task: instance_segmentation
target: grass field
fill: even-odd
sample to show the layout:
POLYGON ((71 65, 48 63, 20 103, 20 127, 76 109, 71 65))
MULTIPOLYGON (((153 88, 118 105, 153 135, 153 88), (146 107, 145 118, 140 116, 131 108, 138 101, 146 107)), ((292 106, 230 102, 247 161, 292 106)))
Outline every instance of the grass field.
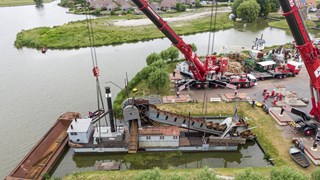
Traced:
MULTIPOLYGON (((35 2, 32 0, 0 0, 0 7, 11 6, 15 6, 30 5, 35 5, 35 2)), ((42 0, 45 2, 43 3, 52 2, 52 0, 42 0)))
MULTIPOLYGON (((60 26, 51 28, 47 27, 36 28, 18 33, 15 45, 18 48, 26 47, 33 48, 40 48, 43 46, 53 49, 67 49, 85 47, 89 46, 88 34, 86 21, 79 21, 77 22, 73 22, 60 26)), ((145 18, 144 16, 128 15, 129 16, 116 17, 112 16, 107 18, 98 18, 92 21, 95 40, 95 46, 112 45, 131 42, 145 41, 157 38, 161 38, 166 37, 153 25, 131 27, 119 27, 113 25, 113 21, 121 19, 128 19, 145 18)), ((209 25, 210 17, 206 17, 188 21, 176 22, 171 26, 177 34, 182 35, 208 31, 209 29, 209 25)), ((226 29, 233 27, 233 22, 228 19, 228 14, 219 14, 217 20, 217 30, 226 29)))

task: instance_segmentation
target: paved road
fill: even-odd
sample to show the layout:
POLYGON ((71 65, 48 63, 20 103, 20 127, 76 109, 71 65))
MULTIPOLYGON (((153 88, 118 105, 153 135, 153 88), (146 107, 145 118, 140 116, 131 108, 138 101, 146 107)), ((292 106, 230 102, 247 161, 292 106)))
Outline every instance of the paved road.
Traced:
MULTIPOLYGON (((279 79, 275 79, 262 81, 258 81, 258 82, 257 86, 250 88, 244 89, 239 89, 238 92, 241 93, 247 93, 248 96, 252 97, 256 94, 257 101, 263 101, 263 97, 262 95, 263 89, 267 88, 270 92, 276 87, 273 86, 278 85, 284 85, 286 86, 286 90, 296 92, 299 97, 304 97, 310 99, 309 77, 305 68, 306 67, 303 67, 299 75, 295 77, 292 77, 280 80, 279 79)), ((221 93, 234 93, 234 90, 228 89, 216 88, 218 89, 207 89, 207 92, 208 98, 215 97, 219 97, 220 92, 221 93)), ((191 90, 190 92, 186 91, 183 91, 182 94, 188 94, 192 97, 191 98, 195 99, 199 101, 203 101, 204 97, 205 90, 191 90)), ((311 103, 309 103, 307 107, 299 107, 299 109, 306 111, 304 112, 309 112, 311 108, 311 103)), ((268 101, 271 102, 271 100, 268 101)))

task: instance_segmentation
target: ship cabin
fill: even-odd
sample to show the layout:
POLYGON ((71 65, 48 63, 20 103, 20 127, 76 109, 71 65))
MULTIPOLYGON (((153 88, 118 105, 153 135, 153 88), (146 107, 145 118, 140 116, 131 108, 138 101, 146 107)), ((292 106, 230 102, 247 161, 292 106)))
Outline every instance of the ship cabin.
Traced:
POLYGON ((256 63, 255 70, 259 71, 260 72, 267 72, 269 70, 274 70, 274 69, 276 65, 276 63, 274 61, 270 60, 271 61, 266 61, 258 62, 256 63))
POLYGON ((111 127, 105 126, 101 126, 99 127, 95 127, 95 128, 93 136, 94 139, 93 144, 98 144, 104 142, 122 142, 124 139, 124 128, 123 126, 117 127, 117 131, 113 132, 111 131, 111 127))
POLYGON ((70 141, 74 143, 88 143, 93 132, 93 129, 92 120, 89 118, 85 119, 74 119, 70 125, 67 131, 69 138, 70 141))
POLYGON ((142 148, 157 148, 162 147, 160 148, 167 147, 179 147, 179 140, 180 132, 179 127, 173 126, 162 126, 158 127, 144 127, 139 129, 139 147, 142 148))

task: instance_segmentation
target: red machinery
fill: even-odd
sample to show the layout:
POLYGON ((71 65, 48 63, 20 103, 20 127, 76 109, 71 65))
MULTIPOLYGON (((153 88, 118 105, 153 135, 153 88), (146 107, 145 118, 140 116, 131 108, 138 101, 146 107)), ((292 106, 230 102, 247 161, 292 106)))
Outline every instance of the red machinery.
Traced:
POLYGON ((309 115, 314 115, 317 120, 319 120, 320 110, 320 103, 319 99, 320 95, 320 69, 319 52, 319 48, 315 47, 312 41, 311 41, 304 23, 300 12, 294 0, 279 0, 281 7, 283 11, 283 15, 285 16, 290 29, 295 40, 296 46, 300 53, 303 61, 308 72, 310 79, 311 100, 312 104, 312 108, 309 115), (316 98, 315 94, 316 92, 316 98))
MULTIPOLYGON (((312 104, 312 108, 309 115, 314 115, 315 119, 320 122, 320 103, 319 99, 320 95, 320 71, 319 50, 315 45, 314 47, 313 41, 311 41, 304 23, 300 12, 296 4, 295 0, 279 0, 282 10, 283 10, 283 14, 286 18, 288 24, 296 43, 296 46, 300 53, 303 61, 308 72, 310 79, 311 100, 312 104), (316 98, 315 96, 316 93, 316 98)), ((317 133, 313 144, 313 148, 316 149, 320 141, 320 126, 317 124, 317 133)))
MULTIPOLYGON (((156 25, 159 29, 172 43, 176 47, 184 54, 185 58, 189 63, 189 68, 193 75, 196 82, 196 87, 206 87, 207 84, 210 83, 222 86, 226 86, 231 88, 235 88, 235 86, 228 84, 231 80, 227 77, 222 79, 218 73, 223 74, 226 69, 225 59, 222 58, 218 61, 216 56, 210 56, 206 57, 205 63, 202 62, 197 55, 192 49, 191 45, 185 43, 170 27, 150 6, 147 1, 143 0, 132 0, 145 15, 156 25)), ((256 79, 247 78, 246 82, 236 82, 231 83, 240 87, 250 87, 255 85, 256 79)), ((191 84, 190 82, 183 84, 191 84)))

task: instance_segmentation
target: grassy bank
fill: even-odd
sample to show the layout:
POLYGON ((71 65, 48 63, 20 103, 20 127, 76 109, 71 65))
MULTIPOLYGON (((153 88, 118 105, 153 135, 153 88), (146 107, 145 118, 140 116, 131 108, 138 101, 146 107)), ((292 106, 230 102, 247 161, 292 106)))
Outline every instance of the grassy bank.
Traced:
MULTIPOLYGON (((25 30, 18 33, 16 38, 15 45, 18 48, 26 47, 33 48, 40 48, 43 46, 53 49, 67 49, 85 47, 89 46, 88 34, 86 21, 76 21, 78 22, 73 22, 60 26, 50 28, 48 27, 42 27, 29 30, 25 30)), ((92 23, 95 40, 95 46, 113 45, 130 42, 145 41, 157 38, 161 38, 166 37, 153 25, 130 27, 120 27, 112 25, 114 20, 128 19, 145 18, 145 16, 128 15, 124 17, 108 17, 94 19, 92 23)), ((170 25, 175 32, 180 35, 191 34, 208 31, 210 22, 210 17, 203 17, 193 20, 170 23, 170 25)), ((225 29, 233 27, 233 23, 228 18, 228 14, 219 14, 217 18, 217 30, 225 29)))
MULTIPOLYGON (((31 5, 35 5, 35 4, 34 0, 0 0, 0 7, 12 6, 16 6, 31 5)), ((43 0, 44 3, 52 2, 52 0, 43 0)))
MULTIPOLYGON (((277 21, 273 21, 268 23, 269 26, 282 29, 289 29, 289 27, 286 20, 284 18, 283 20, 277 21)), ((305 26, 306 24, 307 28, 311 28, 315 26, 315 23, 313 21, 309 20, 305 21, 305 26)))

